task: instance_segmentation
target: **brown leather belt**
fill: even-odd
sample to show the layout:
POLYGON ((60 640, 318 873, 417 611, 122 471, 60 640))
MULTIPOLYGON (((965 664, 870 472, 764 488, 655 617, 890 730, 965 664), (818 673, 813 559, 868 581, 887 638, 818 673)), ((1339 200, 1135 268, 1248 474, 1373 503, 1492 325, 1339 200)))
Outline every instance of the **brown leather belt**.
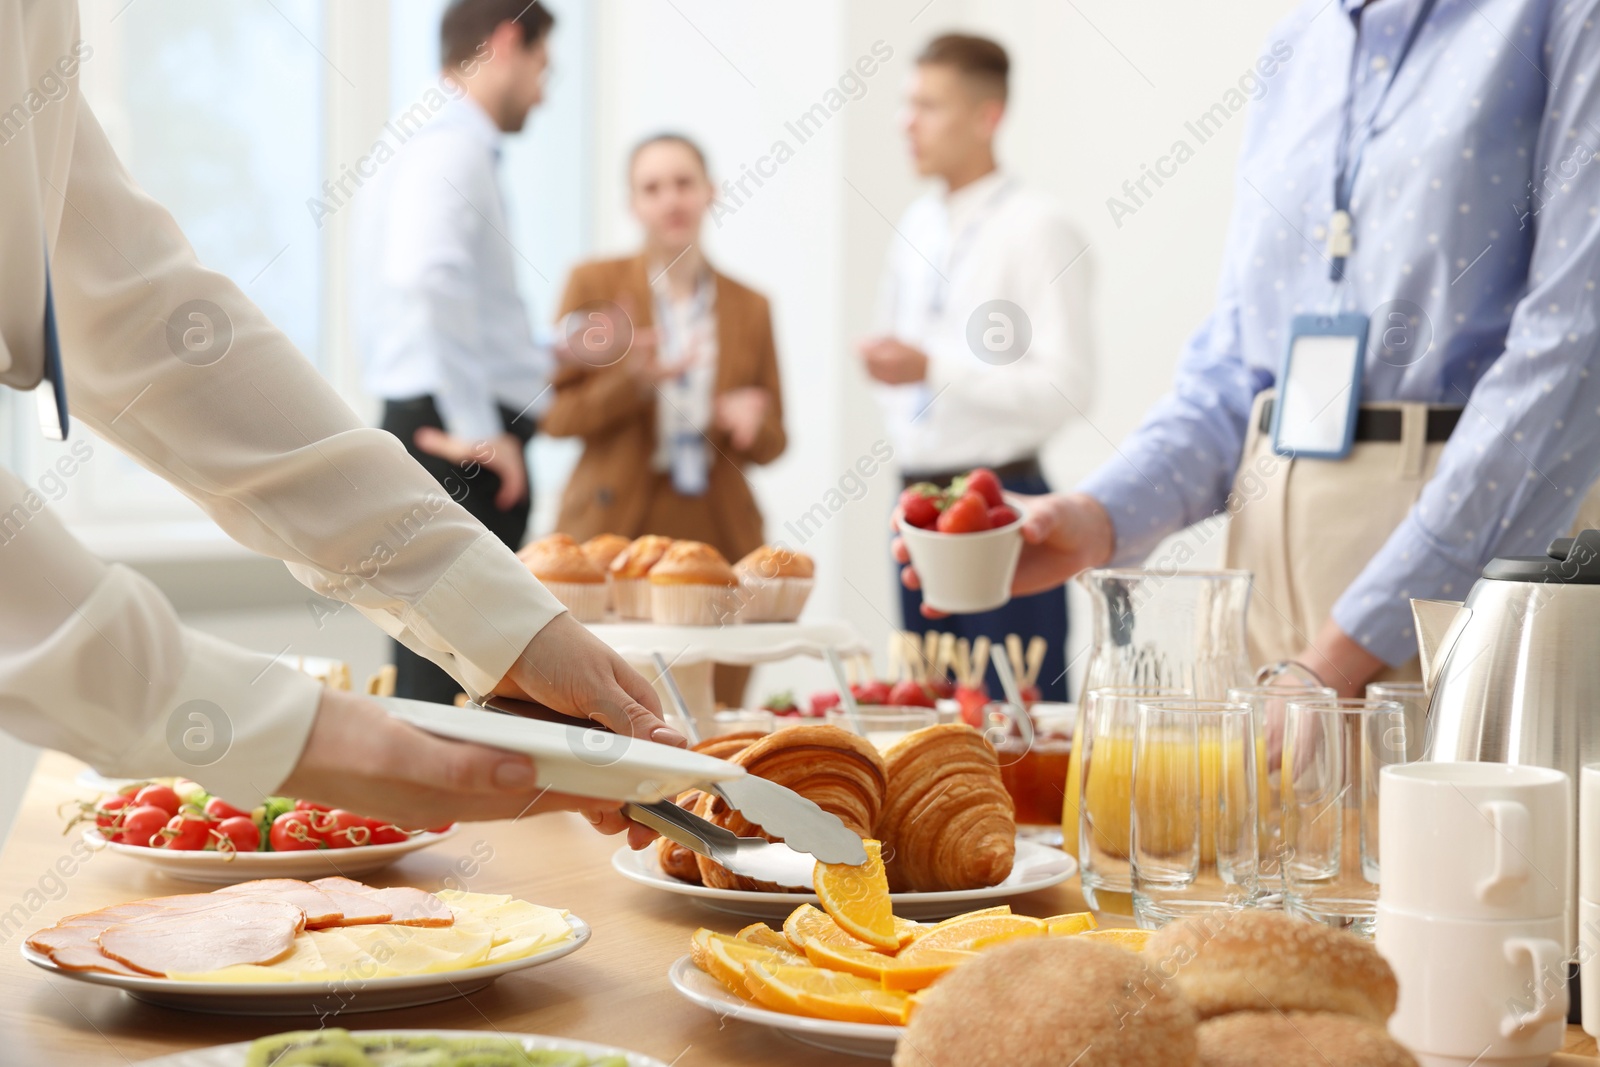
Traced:
MULTIPOLYGON (((991 468, 1002 483, 1031 479, 1043 479, 1043 472, 1037 456, 1031 456, 991 468)), ((928 482, 945 488, 956 478, 969 472, 971 468, 959 470, 938 472, 905 472, 902 476, 903 487, 908 487, 917 483, 928 482)))
MULTIPOLYGON (((1397 443, 1403 440, 1403 418, 1401 410, 1362 407, 1358 412, 1354 437, 1356 442, 1386 442, 1397 443)), ((1464 409, 1449 407, 1429 407, 1427 414, 1426 439, 1427 443, 1441 443, 1448 440, 1461 419, 1464 409)), ((1271 434, 1275 400, 1270 398, 1263 404, 1259 426, 1262 434, 1271 434)))

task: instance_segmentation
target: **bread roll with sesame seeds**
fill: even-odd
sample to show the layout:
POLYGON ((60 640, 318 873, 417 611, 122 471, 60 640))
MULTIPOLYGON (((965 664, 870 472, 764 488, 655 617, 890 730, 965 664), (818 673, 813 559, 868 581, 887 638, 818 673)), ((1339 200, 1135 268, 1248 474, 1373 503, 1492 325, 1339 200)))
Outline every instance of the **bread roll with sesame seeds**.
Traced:
POLYGON ((1371 944, 1349 933, 1273 911, 1219 911, 1166 926, 1152 936, 1143 953, 1151 967, 1177 984, 1203 1019, 1238 1011, 1327 1012, 1348 1015, 1382 1025, 1395 1010, 1399 986, 1390 967, 1371 944))
POLYGON ((1069 937, 1024 939, 996 946, 950 972, 922 994, 895 1052, 893 1067, 1134 1067, 1194 1067, 1197 1063, 1196 1016, 1172 982, 1162 982, 1138 956, 1114 945, 1069 937))
POLYGON ((1348 1015, 1293 1012, 1286 1014, 1271 1012, 1238 1012, 1201 1022, 1198 1033, 1200 1067, 1327 1067, 1330 1063, 1344 1067, 1417 1067, 1417 1061, 1380 1026, 1348 1015))

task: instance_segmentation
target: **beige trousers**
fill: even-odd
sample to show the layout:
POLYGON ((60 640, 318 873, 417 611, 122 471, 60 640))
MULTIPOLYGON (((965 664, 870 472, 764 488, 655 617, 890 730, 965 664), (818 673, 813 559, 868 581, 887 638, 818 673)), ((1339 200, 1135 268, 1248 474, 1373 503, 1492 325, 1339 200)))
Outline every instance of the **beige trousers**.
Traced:
MULTIPOLYGON (((1262 665, 1292 658, 1313 639, 1331 613, 1333 605, 1400 524, 1433 475, 1445 445, 1426 443, 1426 404, 1376 403, 1366 407, 1401 410, 1403 433, 1401 442, 1357 442, 1346 460, 1290 459, 1274 453, 1270 434, 1259 430, 1262 407, 1274 394, 1270 390, 1258 395, 1235 484, 1236 497, 1225 548, 1227 567, 1249 570, 1255 575, 1248 621, 1251 661, 1262 665)), ((1597 485, 1580 508, 1574 530, 1600 527, 1600 489, 1597 485)), ((1415 656, 1407 665, 1385 671, 1378 680, 1419 680, 1421 668, 1415 656)), ((1452 595, 1463 600, 1469 589, 1461 588, 1452 595)))

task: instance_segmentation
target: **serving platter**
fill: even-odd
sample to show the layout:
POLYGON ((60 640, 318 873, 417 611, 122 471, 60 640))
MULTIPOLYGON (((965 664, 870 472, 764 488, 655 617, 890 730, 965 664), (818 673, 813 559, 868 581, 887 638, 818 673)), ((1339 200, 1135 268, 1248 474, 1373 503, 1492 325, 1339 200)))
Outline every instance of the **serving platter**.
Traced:
MULTIPOLYGON (((1059 885, 1077 874, 1077 860, 1060 850, 1019 837, 1011 875, 995 886, 959 891, 890 893, 894 915, 916 920, 942 919, 981 907, 983 902, 1011 897, 1059 885)), ((777 893, 720 889, 686 883, 665 873, 660 867, 654 846, 637 852, 623 846, 612 855, 612 867, 623 877, 650 888, 685 896, 712 910, 740 916, 781 920, 803 903, 819 904, 818 897, 809 893, 777 893)))
POLYGON ((83 838, 89 846, 150 865, 167 877, 200 883, 223 885, 264 878, 290 878, 308 881, 329 876, 353 877, 383 869, 407 854, 438 844, 458 834, 460 826, 453 826, 441 832, 423 832, 402 842, 335 849, 313 849, 285 852, 253 852, 181 851, 110 842, 93 826, 83 830, 83 838))
MULTIPOLYGON (((410 1037, 432 1036, 449 1039, 494 1036, 518 1042, 528 1051, 555 1051, 579 1053, 595 1058, 614 1056, 624 1057, 630 1067, 669 1067, 663 1061, 621 1048, 545 1035, 461 1030, 383 1030, 377 1034, 410 1037)), ((239 1042, 181 1052, 141 1061, 131 1067, 244 1067, 251 1042, 239 1042)))
POLYGON ((674 962, 668 972, 669 981, 677 992, 688 1000, 725 1019, 734 1019, 768 1027, 798 1041, 833 1052, 885 1060, 889 1060, 906 1028, 894 1025, 841 1022, 789 1014, 766 1009, 736 996, 715 979, 695 966, 690 956, 685 955, 674 962))
POLYGON ((64 969, 45 955, 23 945, 23 959, 59 977, 121 990, 138 1001, 195 1012, 251 1016, 331 1016, 412 1007, 454 999, 482 990, 503 975, 553 962, 583 947, 591 937, 591 929, 582 919, 569 915, 565 917, 573 937, 530 956, 448 972, 364 978, 358 975, 331 981, 239 982, 199 982, 64 969))

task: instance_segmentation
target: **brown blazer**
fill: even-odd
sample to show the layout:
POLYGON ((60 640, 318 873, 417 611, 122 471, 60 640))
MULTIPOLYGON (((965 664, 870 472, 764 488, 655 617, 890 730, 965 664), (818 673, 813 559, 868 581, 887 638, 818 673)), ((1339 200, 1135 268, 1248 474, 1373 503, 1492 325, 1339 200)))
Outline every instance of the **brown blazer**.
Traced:
MULTIPOLYGON (((656 531, 642 529, 652 508, 684 517, 676 533, 712 544, 734 561, 763 543, 763 520, 741 468, 747 463, 768 464, 786 448, 779 374, 769 304, 765 297, 714 270, 718 349, 715 395, 746 386, 764 387, 773 401, 751 448, 736 452, 725 431, 713 428, 707 434, 712 446, 707 494, 700 500, 679 497, 668 479, 651 468, 656 445, 656 391, 640 382, 629 367, 644 357, 633 351, 617 364, 599 369, 569 363, 557 371, 553 400, 539 427, 550 436, 583 438, 584 451, 566 487, 557 527, 581 540, 609 531, 631 537, 656 531)), ((643 256, 583 263, 573 270, 560 305, 558 319, 591 301, 613 301, 626 309, 638 327, 652 326, 654 306, 643 256)))

